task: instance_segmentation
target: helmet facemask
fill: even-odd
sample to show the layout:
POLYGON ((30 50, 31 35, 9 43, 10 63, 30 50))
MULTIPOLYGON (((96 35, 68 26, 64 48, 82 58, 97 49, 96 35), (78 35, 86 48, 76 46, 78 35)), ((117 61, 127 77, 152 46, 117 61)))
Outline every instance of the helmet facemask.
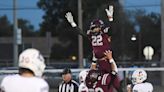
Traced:
POLYGON ((147 73, 143 70, 137 70, 133 72, 132 77, 132 82, 133 84, 137 84, 141 83, 147 79, 147 73))
POLYGON ((87 87, 93 86, 92 85, 97 82, 100 75, 100 72, 97 70, 90 70, 87 76, 85 82, 86 80, 87 85, 86 83, 87 87))
POLYGON ((101 30, 104 26, 104 24, 102 20, 97 19, 95 20, 94 20, 91 22, 90 29, 93 34, 97 34, 100 33, 101 30))

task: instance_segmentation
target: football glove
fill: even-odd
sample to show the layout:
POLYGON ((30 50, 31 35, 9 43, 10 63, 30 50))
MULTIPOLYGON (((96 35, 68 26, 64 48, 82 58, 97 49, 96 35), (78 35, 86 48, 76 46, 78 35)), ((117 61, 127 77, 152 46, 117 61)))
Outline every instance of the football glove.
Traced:
POLYGON ((113 9, 113 5, 109 5, 109 9, 105 9, 106 12, 108 17, 109 21, 113 21, 113 14, 114 10, 113 9))
POLYGON ((65 16, 67 20, 71 25, 72 27, 76 27, 77 26, 73 19, 73 17, 71 13, 72 12, 67 12, 65 16))

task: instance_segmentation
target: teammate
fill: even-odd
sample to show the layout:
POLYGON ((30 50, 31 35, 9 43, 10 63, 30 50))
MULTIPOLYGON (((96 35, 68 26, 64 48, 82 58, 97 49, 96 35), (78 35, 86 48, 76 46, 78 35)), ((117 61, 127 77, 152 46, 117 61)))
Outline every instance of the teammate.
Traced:
POLYGON ((109 86, 111 82, 111 74, 109 73, 103 74, 103 76, 99 70, 92 70, 94 69, 90 70, 86 78, 86 82, 85 80, 86 84, 87 88, 88 86, 89 92, 110 92, 112 89, 109 88, 109 86))
POLYGON ((127 92, 153 92, 153 87, 151 83, 147 82, 146 81, 147 77, 147 73, 143 70, 141 69, 137 69, 139 70, 135 70, 132 75, 132 84, 133 82, 132 86, 130 83, 127 87, 127 92))
POLYGON ((121 92, 121 90, 118 85, 114 84, 119 82, 118 81, 117 79, 116 81, 117 71, 118 71, 117 66, 115 63, 114 59, 112 57, 112 52, 110 51, 105 51, 105 53, 104 53, 109 60, 110 61, 105 61, 108 62, 112 62, 111 67, 113 71, 110 73, 103 73, 99 70, 95 70, 95 69, 90 70, 86 78, 86 84, 89 89, 90 90, 94 90, 94 92, 113 92, 113 87, 111 86, 114 86, 118 92, 121 92))
MULTIPOLYGON (((76 32, 77 32, 82 35, 88 37, 89 41, 90 40, 92 47, 93 57, 93 61, 91 65, 91 69, 96 69, 97 67, 99 71, 100 70, 102 74, 114 72, 117 73, 117 71, 111 69, 115 69, 111 67, 116 66, 116 63, 114 62, 115 63, 111 62, 107 62, 111 60, 108 57, 107 59, 107 56, 103 53, 109 52, 107 51, 111 51, 111 34, 110 27, 105 27, 103 21, 98 19, 92 21, 90 25, 90 29, 86 32, 88 33, 86 34, 79 28, 77 26, 73 19, 73 17, 71 13, 72 12, 67 12, 65 16, 66 18, 73 28, 75 28, 76 32)), ((109 19, 109 21, 113 21, 113 6, 109 6, 109 9, 105 9, 108 17, 109 19)), ((112 77, 113 79, 112 83, 113 82, 114 83, 113 86, 117 89, 119 89, 120 85, 120 81, 118 77, 119 76, 112 77)), ((111 58, 112 62, 113 60, 111 58)))
POLYGON ((38 50, 33 48, 30 48, 25 50, 20 54, 19 59, 19 74, 13 75, 9 75, 4 78, 1 83, 0 88, 0 92, 49 92, 49 87, 46 81, 41 78, 45 68, 44 58, 43 57, 38 50))
POLYGON ((89 92, 88 87, 87 87, 85 82, 86 78, 86 76, 87 76, 89 71, 87 70, 82 70, 79 74, 79 80, 80 84, 79 87, 79 91, 77 92, 89 92))

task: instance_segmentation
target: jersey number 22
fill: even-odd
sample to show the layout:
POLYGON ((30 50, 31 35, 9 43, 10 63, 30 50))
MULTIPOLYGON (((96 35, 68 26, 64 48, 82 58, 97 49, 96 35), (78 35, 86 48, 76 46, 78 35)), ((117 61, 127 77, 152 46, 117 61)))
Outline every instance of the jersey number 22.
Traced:
POLYGON ((92 36, 92 45, 95 46, 102 46, 103 44, 102 40, 102 36, 100 35, 96 35, 98 36, 92 36))

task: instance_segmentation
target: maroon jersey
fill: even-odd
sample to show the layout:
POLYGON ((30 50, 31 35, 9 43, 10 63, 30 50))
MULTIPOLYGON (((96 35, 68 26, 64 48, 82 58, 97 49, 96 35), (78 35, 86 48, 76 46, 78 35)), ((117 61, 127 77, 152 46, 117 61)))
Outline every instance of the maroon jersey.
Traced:
POLYGON ((111 44, 108 39, 109 39, 109 35, 107 34, 109 29, 108 27, 104 29, 102 30, 104 31, 100 31, 98 34, 94 35, 96 34, 92 34, 92 31, 91 33, 89 29, 87 33, 87 34, 90 41, 91 41, 92 47, 94 53, 96 58, 99 59, 103 57, 104 57, 104 52, 107 50, 111 50, 111 44))
POLYGON ((102 74, 107 73, 111 73, 112 72, 111 63, 108 62, 110 61, 102 60, 98 60, 97 63, 97 67, 101 72, 102 74))
POLYGON ((90 73, 87 75, 85 83, 89 90, 89 92, 113 92, 113 86, 117 91, 118 92, 122 92, 120 88, 120 81, 118 76, 116 75, 117 76, 113 76, 113 75, 109 73, 104 73, 106 74, 100 75, 97 79, 97 81, 93 81, 94 79, 90 77, 94 76, 91 74, 95 73, 93 72, 91 73, 90 73))
POLYGON ((97 64, 98 62, 98 68, 102 74, 110 73, 110 76, 109 74, 107 78, 110 78, 106 80, 111 80, 112 75, 113 76, 112 80, 112 84, 111 85, 113 86, 110 87, 109 88, 109 92, 113 92, 113 87, 118 91, 116 92, 122 92, 120 88, 120 81, 119 76, 115 75, 114 77, 111 73, 112 69, 111 71, 111 65, 108 61, 102 60, 98 60, 97 64))
MULTIPOLYGON (((110 90, 113 90, 109 88, 109 85, 111 81, 111 75, 108 72, 107 74, 103 74, 103 75, 98 77, 98 79, 97 82, 93 83, 92 86, 91 85, 88 88, 89 89, 89 92, 91 91, 91 92, 110 92, 110 90)), ((87 81, 86 82, 87 82, 87 81)), ((86 84, 87 84, 87 83, 86 84)))

